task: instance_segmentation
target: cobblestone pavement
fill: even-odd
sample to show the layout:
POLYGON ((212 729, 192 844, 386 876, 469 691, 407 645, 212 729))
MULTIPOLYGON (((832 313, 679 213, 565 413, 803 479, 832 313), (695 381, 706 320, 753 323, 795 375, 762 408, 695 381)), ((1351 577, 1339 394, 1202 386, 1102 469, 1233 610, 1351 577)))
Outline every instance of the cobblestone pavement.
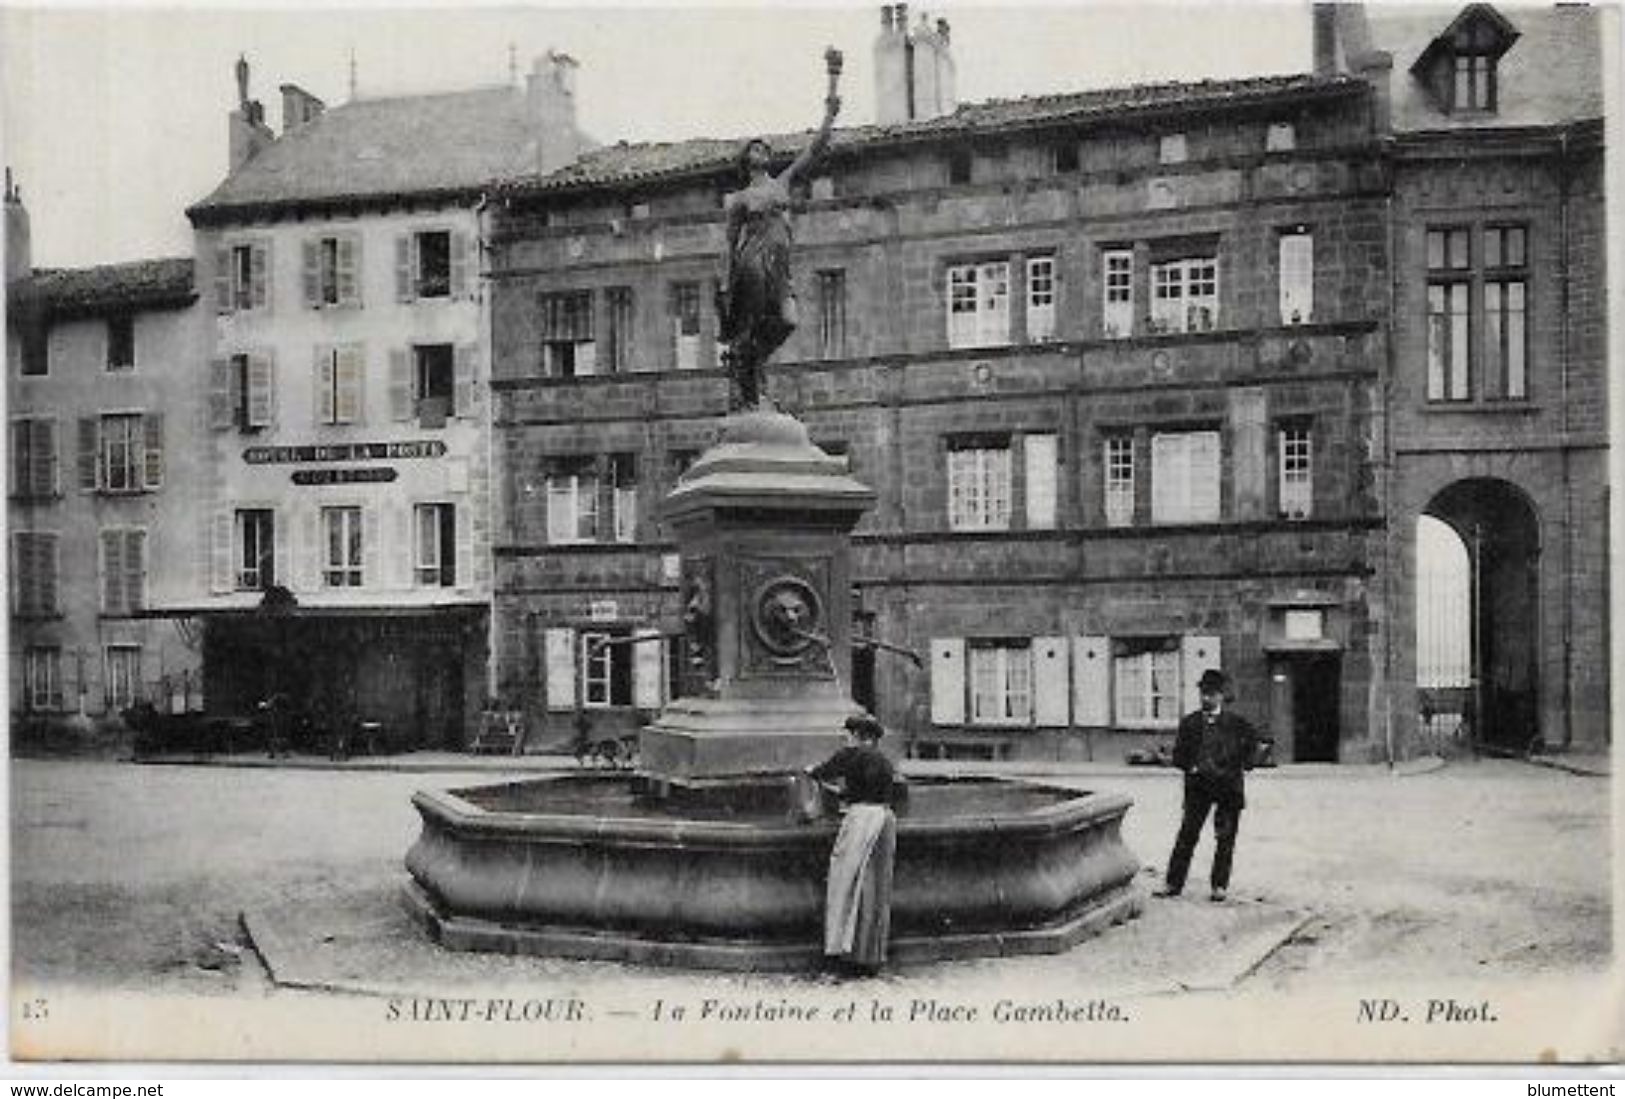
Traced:
MULTIPOLYGON (((1379 769, 1258 772, 1241 828, 1231 904, 1216 909, 1196 887, 1176 901, 1150 900, 1142 918, 1059 957, 975 961, 891 974, 879 984, 896 989, 968 987, 991 977, 1034 988, 1067 985, 1131 996, 1237 983, 1270 992, 1425 973, 1444 979, 1587 972, 1610 957, 1608 781, 1509 761, 1481 761, 1398 775, 1379 769)), ((676 975, 599 963, 451 955, 421 941, 394 901, 418 821, 408 799, 415 789, 494 781, 491 769, 429 773, 138 765, 114 762, 22 760, 11 769, 13 966, 16 982, 211 995, 302 995, 276 986, 242 927, 240 913, 283 914, 305 939, 339 952, 329 970, 361 992, 439 991, 495 981, 559 986, 702 987, 779 991, 809 978, 676 975)), ((1178 820, 1178 777, 1164 770, 1046 777, 1059 785, 1118 788, 1134 798, 1124 837, 1146 866, 1141 880, 1153 887, 1178 820)), ((1210 849, 1206 835, 1193 867, 1193 886, 1203 885, 1210 849)))

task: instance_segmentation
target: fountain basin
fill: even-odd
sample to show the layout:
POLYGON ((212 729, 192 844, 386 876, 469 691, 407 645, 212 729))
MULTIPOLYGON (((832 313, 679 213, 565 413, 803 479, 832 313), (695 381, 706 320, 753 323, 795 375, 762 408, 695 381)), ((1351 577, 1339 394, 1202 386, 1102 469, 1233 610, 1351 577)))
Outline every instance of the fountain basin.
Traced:
MULTIPOLYGON (((452 948, 735 969, 795 969, 815 966, 821 955, 825 876, 839 821, 792 822, 782 810, 725 803, 674 805, 640 798, 631 776, 580 774, 413 796, 423 830, 407 856, 406 905, 435 941, 452 948)), ((993 779, 923 781, 912 785, 907 807, 899 812, 890 956, 901 963, 992 955, 1056 952, 1139 912, 1144 901, 1132 882, 1139 865, 1121 839, 1120 824, 1131 803, 1128 797, 993 779)))

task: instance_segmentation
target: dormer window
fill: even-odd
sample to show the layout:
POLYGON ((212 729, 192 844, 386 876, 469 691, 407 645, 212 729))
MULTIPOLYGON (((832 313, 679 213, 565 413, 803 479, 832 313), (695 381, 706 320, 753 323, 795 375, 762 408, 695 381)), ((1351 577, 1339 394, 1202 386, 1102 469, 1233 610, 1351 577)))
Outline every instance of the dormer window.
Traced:
POLYGON ((1424 51, 1412 67, 1411 72, 1427 86, 1440 109, 1451 114, 1480 114, 1496 112, 1498 105, 1498 62, 1520 35, 1513 25, 1487 4, 1474 4, 1467 7, 1424 51))

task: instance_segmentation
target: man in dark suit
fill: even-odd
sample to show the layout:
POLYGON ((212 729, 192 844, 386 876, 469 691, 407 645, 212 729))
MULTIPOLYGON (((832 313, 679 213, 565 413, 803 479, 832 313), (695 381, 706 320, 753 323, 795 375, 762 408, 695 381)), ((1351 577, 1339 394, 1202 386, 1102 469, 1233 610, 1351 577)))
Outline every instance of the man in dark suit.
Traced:
POLYGON ((1156 896, 1177 896, 1183 889, 1193 852, 1210 809, 1214 811, 1215 850, 1210 877, 1210 900, 1221 903, 1226 897, 1240 816, 1245 804, 1244 772, 1252 767, 1259 739, 1248 721, 1225 709, 1228 691, 1225 675, 1214 668, 1203 672, 1198 684, 1202 708, 1184 717, 1178 728, 1172 760, 1185 774, 1182 821, 1161 887, 1156 896))

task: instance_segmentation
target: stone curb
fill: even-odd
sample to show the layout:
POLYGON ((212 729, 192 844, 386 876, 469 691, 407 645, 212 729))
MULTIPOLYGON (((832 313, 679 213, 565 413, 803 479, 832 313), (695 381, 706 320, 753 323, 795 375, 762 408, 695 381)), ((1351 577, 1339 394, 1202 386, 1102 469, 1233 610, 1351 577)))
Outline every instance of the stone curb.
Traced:
POLYGON ((1606 756, 1596 760, 1583 757, 1570 758, 1555 756, 1527 756, 1523 761, 1535 766, 1581 776, 1589 777, 1608 778, 1611 774, 1611 766, 1606 756))

